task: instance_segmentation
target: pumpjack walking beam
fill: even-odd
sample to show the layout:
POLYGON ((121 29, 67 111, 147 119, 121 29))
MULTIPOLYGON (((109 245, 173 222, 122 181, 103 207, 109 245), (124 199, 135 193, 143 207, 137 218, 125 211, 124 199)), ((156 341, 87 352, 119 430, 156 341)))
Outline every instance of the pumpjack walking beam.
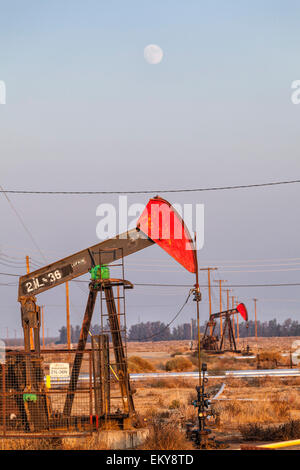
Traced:
POLYGON ((91 247, 71 255, 63 259, 20 277, 19 282, 18 300, 21 301, 29 297, 35 296, 47 290, 72 280, 84 274, 88 273, 94 264, 109 264, 116 260, 134 253, 150 246, 155 243, 141 231, 136 229, 133 229, 129 231, 110 239, 104 241, 91 247), (101 258, 101 263, 99 261, 99 253, 105 251, 101 258), (120 248, 119 253, 115 255, 115 248, 120 248))

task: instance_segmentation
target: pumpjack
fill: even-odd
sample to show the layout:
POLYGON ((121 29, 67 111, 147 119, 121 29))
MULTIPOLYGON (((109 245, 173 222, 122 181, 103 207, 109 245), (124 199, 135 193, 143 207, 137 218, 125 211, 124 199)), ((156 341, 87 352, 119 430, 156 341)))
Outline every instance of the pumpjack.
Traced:
POLYGON ((248 315, 246 307, 242 302, 236 308, 227 310, 222 312, 218 312, 211 315, 209 320, 206 324, 205 332, 203 337, 201 343, 203 349, 209 352, 215 352, 215 353, 228 351, 233 352, 239 352, 236 345, 234 330, 232 322, 233 315, 240 314, 245 321, 248 321, 248 315), (222 333, 220 339, 215 333, 215 329, 217 324, 216 320, 219 319, 224 322, 222 324, 222 333))
MULTIPOLYGON (((66 422, 70 422, 72 411, 72 406, 77 387, 83 356, 87 341, 96 300, 98 294, 104 294, 108 315, 108 321, 115 359, 117 364, 120 390, 124 406, 123 415, 123 422, 129 423, 135 412, 127 367, 127 363, 113 291, 114 286, 122 286, 126 288, 133 288, 132 284, 124 279, 105 278, 101 275, 103 266, 107 266, 131 254, 135 253, 153 245, 157 244, 190 272, 196 272, 196 257, 195 248, 188 230, 180 216, 168 202, 158 196, 149 201, 138 221, 136 228, 95 245, 20 277, 19 282, 18 299, 21 305, 21 316, 24 335, 24 355, 18 359, 23 365, 24 372, 22 376, 22 381, 18 386, 25 398, 23 411, 28 431, 35 431, 51 429, 51 403, 45 389, 40 342, 40 308, 37 304, 37 295, 87 273, 92 272, 87 302, 76 352, 74 359, 67 392, 63 409, 62 417, 66 422), (169 229, 168 238, 163 234, 166 223, 169 229), (30 342, 31 329, 33 331, 34 341, 33 348, 30 342), (39 400, 29 400, 35 393, 39 400), (181 237, 177 236, 181 230, 181 237), (166 222, 164 215, 168 217, 166 222)), ((106 345, 107 350, 108 337, 98 340, 106 345)), ((107 418, 107 408, 105 412, 107 418)))

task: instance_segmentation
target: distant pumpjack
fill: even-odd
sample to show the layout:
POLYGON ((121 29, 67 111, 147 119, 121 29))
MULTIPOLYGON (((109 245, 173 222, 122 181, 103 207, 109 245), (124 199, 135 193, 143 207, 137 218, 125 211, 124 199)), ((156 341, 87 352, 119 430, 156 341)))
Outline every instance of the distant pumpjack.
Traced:
POLYGON ((243 303, 239 303, 236 308, 227 310, 222 312, 215 313, 210 316, 210 320, 206 324, 204 335, 201 341, 201 347, 206 351, 218 353, 227 351, 234 352, 241 352, 237 350, 234 331, 233 328, 232 319, 235 314, 239 313, 245 321, 248 321, 248 313, 246 307, 243 303), (219 319, 224 320, 222 332, 220 338, 214 334, 217 323, 216 320, 219 319), (226 348, 227 344, 229 346, 226 348))

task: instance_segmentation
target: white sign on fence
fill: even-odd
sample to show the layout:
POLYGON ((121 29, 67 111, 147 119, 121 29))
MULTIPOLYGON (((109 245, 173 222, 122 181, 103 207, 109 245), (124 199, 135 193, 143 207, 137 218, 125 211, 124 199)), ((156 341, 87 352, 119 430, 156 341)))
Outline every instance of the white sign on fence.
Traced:
POLYGON ((70 373, 69 363, 51 363, 49 373, 50 373, 50 377, 69 377, 70 373))

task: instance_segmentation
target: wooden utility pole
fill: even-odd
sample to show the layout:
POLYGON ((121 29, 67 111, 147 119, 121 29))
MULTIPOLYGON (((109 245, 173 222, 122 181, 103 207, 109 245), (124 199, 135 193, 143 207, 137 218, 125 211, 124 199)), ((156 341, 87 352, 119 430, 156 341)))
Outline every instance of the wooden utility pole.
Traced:
POLYGON ((26 259, 26 265, 27 275, 30 271, 29 258, 29 257, 27 254, 26 259))
MULTIPOLYGON (((30 349, 33 350, 34 350, 34 344, 33 335, 33 331, 31 327, 30 329, 30 349)), ((30 266, 29 261, 29 257, 27 254, 26 259, 26 268, 27 274, 30 273, 30 266)))
MULTIPOLYGON (((211 284, 210 271, 219 269, 215 267, 214 268, 210 267, 206 267, 208 268, 202 268, 198 270, 201 271, 207 271, 208 275, 208 287, 209 305, 209 321, 210 319, 212 314, 212 310, 211 293, 211 284)), ((212 326, 210 326, 210 335, 212 335, 212 326)))
POLYGON ((191 338, 190 348, 192 351, 193 347, 193 319, 191 319, 190 330, 190 340, 191 338))
POLYGON ((45 343, 44 330, 44 305, 42 305, 41 308, 41 314, 42 330, 42 341, 43 347, 45 347, 45 343))
MULTIPOLYGON (((235 322, 234 315, 232 315, 233 329, 233 333, 234 337, 236 337, 235 326, 235 322)), ((232 309, 236 308, 235 307, 235 296, 232 296, 232 309)))
POLYGON ((257 341, 257 311, 256 304, 257 300, 256 298, 252 299, 254 300, 255 314, 255 337, 257 341))
MULTIPOLYGON (((219 310, 220 312, 223 311, 222 300, 222 282, 228 282, 225 280, 221 280, 221 279, 217 282, 219 282, 219 301, 220 299, 219 310)), ((220 336, 222 336, 223 331, 222 318, 220 318, 220 336)))
MULTIPOLYGON (((239 314, 238 311, 236 315, 237 321, 237 342, 239 346, 239 314)), ((238 300, 236 299, 235 307, 237 307, 238 303, 238 300)))
POLYGON ((71 343, 70 324, 70 313, 69 290, 69 286, 68 281, 65 283, 66 287, 66 316, 67 334, 67 342, 68 350, 72 349, 71 348, 71 343))
POLYGON ((197 323, 197 330, 198 352, 198 381, 200 389, 202 385, 201 370, 202 366, 201 359, 201 346, 200 323, 200 314, 199 303, 201 299, 201 296, 199 284, 199 276, 198 259, 196 247, 197 246, 196 239, 196 233, 195 231, 194 238, 194 248, 195 252, 194 253, 195 256, 196 280, 194 292, 194 297, 196 301, 197 323))
POLYGON ((228 311, 230 307, 229 306, 229 295, 230 289, 226 289, 227 293, 227 309, 228 311))
POLYGON ((121 329, 120 312, 120 287, 118 284, 117 289, 117 300, 118 314, 119 328, 121 329))

